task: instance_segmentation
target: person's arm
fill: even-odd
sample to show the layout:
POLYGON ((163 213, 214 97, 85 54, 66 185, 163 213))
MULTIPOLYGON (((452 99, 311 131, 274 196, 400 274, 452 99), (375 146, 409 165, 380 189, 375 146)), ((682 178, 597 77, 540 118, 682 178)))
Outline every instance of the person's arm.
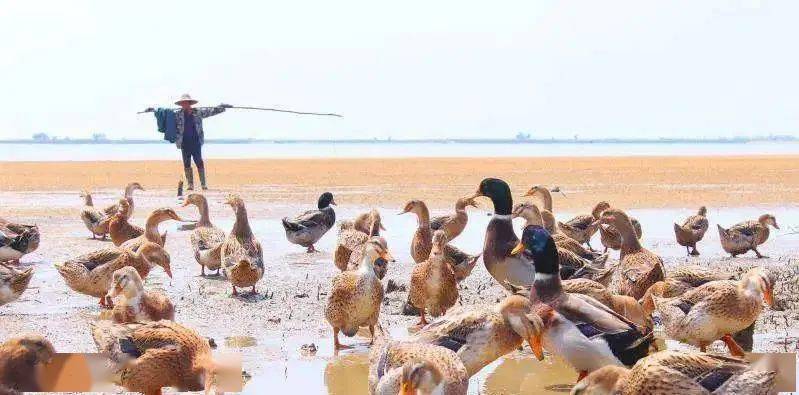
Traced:
POLYGON ((205 118, 213 116, 224 112, 227 108, 231 108, 232 106, 224 103, 214 107, 204 107, 196 108, 196 114, 201 118, 205 118))

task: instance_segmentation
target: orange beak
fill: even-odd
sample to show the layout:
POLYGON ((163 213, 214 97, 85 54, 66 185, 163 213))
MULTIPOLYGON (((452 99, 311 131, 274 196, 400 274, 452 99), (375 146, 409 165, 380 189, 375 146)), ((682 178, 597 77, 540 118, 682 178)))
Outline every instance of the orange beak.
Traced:
POLYGON ((387 250, 380 254, 380 256, 381 258, 389 262, 393 262, 394 260, 393 256, 392 256, 387 250))
POLYGON ((774 303, 773 296, 773 290, 770 286, 764 290, 764 299, 767 304, 771 307, 773 307, 774 303))
POLYGON ((511 251, 511 255, 517 255, 526 249, 525 245, 520 241, 515 248, 511 251))
POLYGON ((416 393, 415 389, 411 383, 407 382, 403 382, 401 386, 401 389, 400 394, 403 395, 415 395, 416 393))
POLYGON ((540 336, 533 335, 528 341, 532 350, 532 351, 538 360, 541 361, 544 359, 542 344, 542 340, 540 336))

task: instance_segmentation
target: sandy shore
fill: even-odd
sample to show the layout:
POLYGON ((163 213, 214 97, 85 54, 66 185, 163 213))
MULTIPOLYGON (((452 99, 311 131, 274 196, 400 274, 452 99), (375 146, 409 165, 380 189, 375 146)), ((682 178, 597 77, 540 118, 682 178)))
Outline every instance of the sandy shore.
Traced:
MULTIPOLYGON (((449 207, 456 198, 473 191, 482 178, 491 176, 507 179, 517 196, 533 185, 561 186, 568 196, 556 196, 555 210, 586 210, 601 198, 619 207, 632 208, 723 206, 785 205, 799 202, 799 156, 743 156, 739 157, 517 158, 366 159, 250 160, 208 160, 209 183, 216 189, 237 191, 259 201, 282 202, 310 201, 316 198, 323 189, 335 192, 338 202, 354 205, 398 206, 410 198, 423 198, 433 207, 449 207)), ((178 161, 119 162, 0 162, 0 191, 32 191, 96 189, 116 190, 131 180, 139 181, 149 189, 173 189, 182 175, 182 167, 178 161)))

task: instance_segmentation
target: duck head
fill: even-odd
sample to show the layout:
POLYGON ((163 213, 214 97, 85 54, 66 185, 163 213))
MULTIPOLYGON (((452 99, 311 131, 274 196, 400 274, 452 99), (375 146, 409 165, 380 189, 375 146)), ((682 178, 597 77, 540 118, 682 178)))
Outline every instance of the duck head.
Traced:
POLYGON ((334 200, 333 194, 330 192, 323 192, 325 193, 321 194, 318 200, 318 209, 322 209, 327 207, 331 205, 335 206, 337 204, 334 200))
POLYGON ((9 346, 16 348, 26 355, 26 360, 31 361, 35 364, 47 364, 51 362, 55 352, 54 348, 50 342, 42 336, 30 334, 11 339, 1 345, 8 347, 9 346))
POLYGON ((707 212, 707 208, 705 206, 701 206, 698 210, 698 215, 702 216, 706 216, 707 212))
POLYGON ((439 369, 427 361, 420 362, 412 360, 404 363, 402 375, 400 395, 432 394, 435 390, 443 381, 443 376, 439 369))
POLYGON ((89 206, 93 206, 93 201, 91 193, 87 190, 83 189, 85 190, 81 190, 80 194, 80 198, 84 199, 84 205, 89 206))
POLYGON ((206 200, 205 196, 199 193, 189 193, 185 198, 182 207, 186 207, 189 205, 201 206, 203 203, 207 204, 207 200, 206 200))
POLYGON ((512 218, 516 218, 519 217, 524 219, 527 221, 527 225, 536 225, 543 226, 543 221, 540 210, 537 205, 527 202, 519 203, 513 206, 512 214, 512 218))
POLYGON ((774 281, 772 276, 762 268, 756 267, 751 269, 742 276, 741 281, 742 288, 761 293, 765 302, 771 307, 774 305, 773 292, 774 281))
POLYGON ((609 203, 606 201, 601 201, 597 203, 592 211, 592 215, 595 219, 599 219, 602 213, 603 212, 611 207, 609 203))
POLYGON ((245 207, 243 199, 238 195, 236 194, 228 194, 225 199, 225 203, 233 208, 234 212, 238 212, 240 210, 245 207))
POLYGON ((386 239, 376 236, 369 239, 369 241, 365 244, 364 257, 363 262, 364 266, 369 267, 377 273, 376 267, 386 266, 388 262, 394 262, 395 260, 388 250, 386 239))
POLYGON ((758 221, 762 224, 767 226, 770 225, 776 229, 780 229, 780 228, 777 224, 776 219, 773 215, 769 214, 764 214, 759 217, 758 221))
POLYGON ((448 241, 445 231, 441 230, 436 230, 432 237, 432 243, 431 254, 443 254, 446 245, 448 241))
POLYGON ((139 248, 137 252, 140 255, 148 262, 153 265, 161 266, 168 276, 172 279, 172 273, 170 264, 171 260, 169 253, 163 249, 160 245, 150 242, 144 242, 139 248))
POLYGON ((185 221, 171 208, 160 208, 153 211, 150 216, 158 222, 162 222, 168 220, 185 221))
POLYGON ((126 298, 132 298, 141 293, 144 289, 142 280, 137 271, 133 267, 127 266, 117 270, 113 273, 112 280, 113 285, 111 290, 109 290, 108 295, 112 298, 124 293, 126 298))
POLYGON ((512 198, 510 188, 506 182, 500 179, 494 178, 487 178, 482 180, 472 198, 483 196, 488 197, 492 202, 494 206, 494 210, 495 214, 504 215, 511 215, 512 209, 512 198))
POLYGON ((525 227, 522 237, 516 247, 512 250, 511 254, 515 255, 525 253, 532 257, 535 264, 535 269, 537 274, 546 274, 555 276, 559 276, 559 265, 556 245, 549 232, 542 227, 537 225, 530 225, 525 227))
POLYGON ((467 196, 466 197, 462 197, 457 200, 455 205, 456 211, 465 210, 466 207, 469 206, 476 208, 477 208, 477 205, 473 196, 467 196))
POLYGON ((591 373, 573 387, 571 395, 610 395, 618 393, 616 390, 618 384, 628 376, 629 370, 624 367, 607 365, 591 373))
POLYGON ((144 189, 140 183, 138 182, 131 182, 126 186, 125 190, 125 194, 126 196, 130 196, 131 195, 133 191, 138 190, 144 191, 144 189))
POLYGON ((544 324, 540 317, 532 311, 532 305, 528 297, 517 295, 512 295, 505 298, 497 307, 505 322, 512 328, 515 333, 523 339, 528 342, 534 354, 538 360, 543 360, 544 356, 542 346, 542 336, 544 329, 544 324))
POLYGON ((405 205, 403 209, 398 215, 409 213, 413 213, 419 216, 428 211, 425 203, 420 200, 415 199, 408 201, 405 205))

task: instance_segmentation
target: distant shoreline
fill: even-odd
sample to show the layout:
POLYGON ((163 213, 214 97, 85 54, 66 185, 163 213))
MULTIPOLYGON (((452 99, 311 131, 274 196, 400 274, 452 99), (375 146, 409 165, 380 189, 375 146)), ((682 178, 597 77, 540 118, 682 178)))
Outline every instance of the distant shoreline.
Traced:
MULTIPOLYGON (((788 136, 753 138, 741 137, 706 139, 676 138, 646 139, 625 139, 617 138, 595 139, 485 139, 404 139, 400 140, 392 139, 338 139, 334 140, 312 139, 303 140, 297 139, 206 139, 206 143, 213 144, 412 144, 427 143, 448 144, 452 143, 461 144, 683 144, 687 143, 696 144, 739 144, 761 142, 798 142, 799 138, 788 136)), ((164 140, 142 139, 121 140, 107 139, 100 140, 92 139, 54 139, 45 141, 28 139, 13 139, 11 140, 0 140, 0 144, 96 144, 100 145, 131 144, 153 144, 170 143, 164 140)))

